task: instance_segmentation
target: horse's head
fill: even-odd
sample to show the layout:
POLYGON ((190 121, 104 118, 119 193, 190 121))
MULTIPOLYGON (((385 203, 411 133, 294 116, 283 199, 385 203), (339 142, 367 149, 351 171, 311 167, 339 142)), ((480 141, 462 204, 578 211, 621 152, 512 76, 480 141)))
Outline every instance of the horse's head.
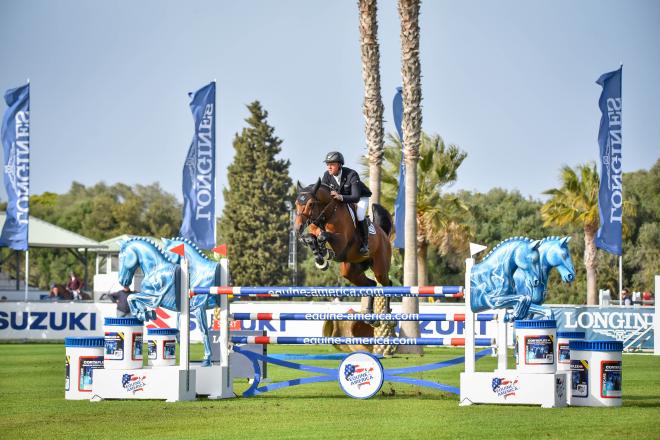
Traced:
POLYGON ((570 283, 575 279, 575 272, 568 245, 571 238, 569 235, 560 239, 556 239, 548 241, 544 256, 546 263, 552 267, 556 267, 561 277, 562 281, 570 283))
POLYGON ((119 271, 118 280, 121 286, 129 286, 131 283, 135 272, 139 265, 139 257, 135 248, 131 246, 129 240, 121 244, 119 256, 119 271))
POLYGON ((315 184, 304 188, 299 183, 297 184, 298 194, 295 202, 296 210, 296 214, 294 222, 296 233, 299 235, 312 223, 319 220, 319 218, 322 214, 323 210, 332 199, 329 188, 321 183, 320 178, 315 184))
POLYGON ((540 287, 541 283, 540 255, 538 249, 540 244, 540 240, 537 240, 529 242, 526 241, 519 244, 515 249, 515 263, 517 267, 524 272, 530 288, 536 288, 540 287))

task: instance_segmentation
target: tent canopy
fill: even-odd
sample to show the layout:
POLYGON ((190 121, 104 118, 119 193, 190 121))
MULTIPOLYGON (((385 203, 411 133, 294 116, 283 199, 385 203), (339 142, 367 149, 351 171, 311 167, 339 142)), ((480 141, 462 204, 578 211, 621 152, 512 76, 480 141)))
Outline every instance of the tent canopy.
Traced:
MULTIPOLYGON (((107 249, 107 246, 98 242, 45 221, 31 215, 29 221, 28 244, 29 248, 61 248, 101 250, 107 249)), ((0 229, 4 226, 6 215, 5 213, 0 213, 0 229)))

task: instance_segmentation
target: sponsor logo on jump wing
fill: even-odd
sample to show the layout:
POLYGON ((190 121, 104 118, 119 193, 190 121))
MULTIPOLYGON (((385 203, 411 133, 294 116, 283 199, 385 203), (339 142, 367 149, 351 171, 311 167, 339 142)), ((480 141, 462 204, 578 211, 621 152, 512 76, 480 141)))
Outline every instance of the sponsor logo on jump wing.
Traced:
POLYGON ((494 377, 492 381, 492 389, 495 394, 499 397, 503 397, 505 399, 510 396, 515 396, 515 392, 520 389, 517 384, 519 379, 512 380, 508 380, 505 378, 494 377))

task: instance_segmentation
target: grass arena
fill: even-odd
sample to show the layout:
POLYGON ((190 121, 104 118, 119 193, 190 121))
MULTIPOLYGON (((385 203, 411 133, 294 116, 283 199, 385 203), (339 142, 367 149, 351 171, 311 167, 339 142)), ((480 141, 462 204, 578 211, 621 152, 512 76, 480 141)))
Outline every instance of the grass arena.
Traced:
MULTIPOLYGON (((367 438, 549 438, 623 438, 656 439, 660 437, 660 426, 657 422, 660 411, 660 358, 648 355, 623 354, 623 406, 619 408, 586 408, 568 407, 548 410, 530 406, 475 405, 470 407, 459 407, 457 395, 399 383, 386 382, 378 395, 368 400, 349 399, 334 381, 289 388, 250 398, 169 403, 158 401, 105 401, 97 403, 64 400, 64 344, 0 344, 0 384, 2 391, 2 410, 0 414, 0 436, 6 439, 92 438, 97 439, 138 438, 146 439, 215 438, 367 438)), ((381 360, 386 368, 407 367, 429 362, 438 362, 462 355, 463 349, 426 346, 424 356, 399 356, 381 360)), ((458 386, 463 364, 411 376, 458 386)), ((335 354, 331 346, 269 346, 269 354, 335 354)), ((302 374, 297 371, 269 365, 268 377, 274 382, 292 379, 302 374)), ((497 359, 487 355, 477 363, 478 371, 493 371, 497 359)), ((234 382, 235 393, 239 395, 250 386, 244 379, 234 382)), ((192 344, 190 358, 197 359, 202 357, 202 344, 192 344)), ((313 366, 336 367, 336 361, 309 361, 313 366)))

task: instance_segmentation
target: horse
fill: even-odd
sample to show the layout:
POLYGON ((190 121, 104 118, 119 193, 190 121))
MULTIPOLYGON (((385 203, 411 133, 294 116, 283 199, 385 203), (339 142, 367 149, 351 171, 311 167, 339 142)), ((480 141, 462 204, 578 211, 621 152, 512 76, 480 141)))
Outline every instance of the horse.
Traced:
POLYGON ((538 249, 540 241, 522 237, 512 237, 501 242, 479 263, 474 265, 470 277, 470 306, 473 312, 479 312, 484 310, 513 307, 513 312, 505 314, 505 322, 524 318, 528 314, 532 297, 536 296, 545 289, 541 282, 540 257, 538 249), (514 277, 516 270, 520 271, 523 278, 523 293, 517 292, 514 277))
MULTIPOLYGON (((392 251, 390 239, 394 229, 392 217, 386 209, 377 204, 373 204, 374 221, 369 223, 369 253, 367 257, 359 253, 360 239, 356 230, 356 221, 349 210, 348 204, 337 201, 330 195, 332 189, 319 180, 314 184, 304 188, 298 183, 298 194, 296 201, 295 231, 302 241, 312 249, 317 267, 322 270, 327 270, 330 258, 340 263, 340 274, 356 286, 376 286, 377 282, 384 286, 390 286, 389 272, 391 263, 392 251), (375 281, 366 276, 365 271, 371 268, 377 281, 375 281), (303 235, 305 229, 309 229, 309 234, 303 235)), ((366 313, 373 313, 373 300, 370 296, 366 313)), ((389 297, 386 301, 386 313, 390 313, 389 297)))
MULTIPOLYGON (((130 285, 136 269, 140 267, 144 275, 141 285, 141 291, 129 295, 127 300, 132 315, 143 321, 147 321, 155 318, 155 309, 160 307, 173 311, 180 311, 180 306, 177 302, 179 297, 179 279, 176 275, 179 268, 177 256, 163 249, 150 239, 139 237, 133 237, 123 242, 120 247, 119 262, 119 283, 124 286, 130 285)), ((209 302, 209 295, 195 295, 190 300, 190 314, 196 321, 203 336, 204 350, 204 359, 201 366, 211 366, 211 344, 206 321, 206 312, 209 302)))
MULTIPOLYGON (((571 236, 562 237, 551 236, 542 239, 538 248, 540 259, 540 282, 544 289, 534 289, 531 301, 529 318, 532 318, 534 314, 540 315, 547 319, 554 319, 554 314, 551 309, 543 307, 538 307, 545 301, 547 292, 547 283, 550 271, 554 268, 557 268, 563 282, 571 283, 575 278, 575 272, 568 246, 571 236)), ((526 291, 525 280, 525 275, 519 271, 514 272, 514 280, 516 285, 516 289, 519 293, 526 291)))
MULTIPOLYGON (((51 298, 55 298, 58 300, 74 300, 74 296, 72 291, 66 288, 66 286, 62 284, 52 284, 50 289, 49 296, 51 298)), ((80 291, 80 300, 92 300, 92 296, 88 293, 84 291, 80 291)))

